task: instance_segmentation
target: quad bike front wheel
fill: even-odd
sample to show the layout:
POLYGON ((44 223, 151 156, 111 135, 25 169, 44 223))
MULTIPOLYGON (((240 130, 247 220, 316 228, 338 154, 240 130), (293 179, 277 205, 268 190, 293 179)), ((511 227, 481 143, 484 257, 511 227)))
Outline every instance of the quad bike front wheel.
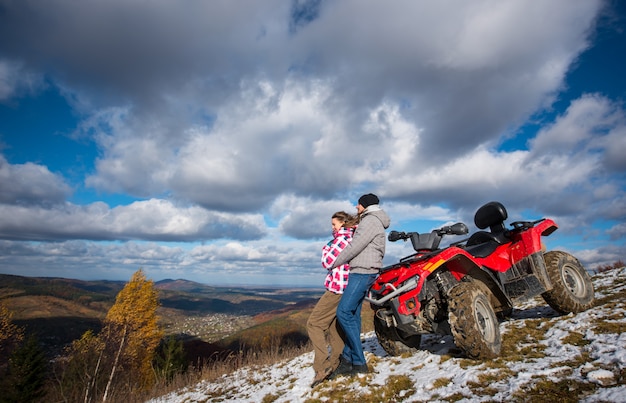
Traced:
POLYGON ((374 315, 374 327, 380 346, 391 356, 398 356, 404 353, 417 351, 421 342, 421 335, 417 334, 413 335, 405 335, 399 330, 394 327, 388 327, 381 319, 374 315))
POLYGON ((581 312, 593 307, 594 301, 594 288, 591 279, 589 275, 579 261, 573 256, 567 253, 560 251, 551 251, 544 254, 544 259, 548 276, 553 287, 550 291, 543 293, 542 296, 549 305, 560 314, 577 313, 581 312))
POLYGON ((486 359, 493 358, 499 355, 501 348, 501 337, 498 320, 489 299, 483 290, 472 282, 462 282, 452 288, 448 297, 449 315, 448 319, 456 346, 465 352, 468 357, 474 359, 486 359))

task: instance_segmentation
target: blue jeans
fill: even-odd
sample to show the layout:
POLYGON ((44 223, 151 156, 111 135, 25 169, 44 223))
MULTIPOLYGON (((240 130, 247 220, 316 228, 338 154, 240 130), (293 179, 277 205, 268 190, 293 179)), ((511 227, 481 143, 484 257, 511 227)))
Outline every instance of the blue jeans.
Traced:
POLYGON ((337 319, 345 334, 345 345, 342 354, 345 361, 350 362, 354 365, 365 365, 366 363, 360 338, 361 330, 361 309, 364 298, 367 292, 376 279, 379 274, 368 274, 350 273, 348 283, 337 308, 337 319))

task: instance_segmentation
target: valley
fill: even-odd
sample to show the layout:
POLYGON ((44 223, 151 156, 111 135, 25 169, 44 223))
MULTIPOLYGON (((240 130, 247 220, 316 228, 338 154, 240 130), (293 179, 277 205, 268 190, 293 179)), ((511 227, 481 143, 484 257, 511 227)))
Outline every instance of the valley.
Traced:
MULTIPOLYGON (((154 283, 159 292, 160 306, 157 311, 166 336, 173 335, 209 355, 213 352, 242 345, 253 348, 269 335, 275 338, 282 338, 284 332, 301 341, 306 340, 306 320, 311 309, 323 291, 322 289, 291 289, 215 287, 184 280, 164 280, 154 283)), ((25 328, 28 334, 35 334, 51 355, 59 354, 66 345, 79 338, 88 330, 99 332, 102 321, 113 304, 117 294, 124 286, 125 282, 103 281, 84 281, 60 278, 34 278, 10 275, 0 275, 0 300, 13 314, 13 322, 25 328)))

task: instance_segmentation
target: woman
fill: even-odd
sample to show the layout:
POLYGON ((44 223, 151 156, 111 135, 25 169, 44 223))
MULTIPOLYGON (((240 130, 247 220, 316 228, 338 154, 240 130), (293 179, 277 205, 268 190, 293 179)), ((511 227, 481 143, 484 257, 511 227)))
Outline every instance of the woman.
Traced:
POLYGON ((335 369, 339 364, 339 358, 344 347, 343 335, 336 319, 336 310, 344 290, 348 282, 349 265, 345 264, 332 268, 339 253, 351 242, 357 222, 357 218, 345 212, 341 211, 332 215, 331 222, 333 233, 333 239, 324 246, 322 252, 322 266, 328 270, 325 282, 326 291, 315 306, 307 322, 307 331, 314 348, 314 359, 313 366, 315 374, 311 387, 314 387, 325 380, 335 369), (328 334, 328 343, 325 335, 328 334))
POLYGON ((344 333, 345 346, 340 359, 340 363, 331 376, 346 375, 353 375, 369 372, 360 338, 361 330, 361 307, 368 290, 376 279, 379 271, 382 267, 386 241, 385 230, 390 226, 390 219, 386 212, 379 207, 379 199, 376 195, 369 193, 360 197, 356 207, 359 218, 359 228, 354 233, 353 240, 335 260, 335 265, 349 264, 351 268, 350 281, 343 294, 336 312, 338 323, 344 333))

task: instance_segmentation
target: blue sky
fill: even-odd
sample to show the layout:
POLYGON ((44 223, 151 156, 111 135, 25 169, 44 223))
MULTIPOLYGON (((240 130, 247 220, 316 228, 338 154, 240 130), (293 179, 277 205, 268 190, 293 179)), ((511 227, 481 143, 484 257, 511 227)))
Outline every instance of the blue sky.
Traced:
MULTIPOLYGON (((330 216, 337 210, 352 211, 361 193, 377 192, 392 220, 392 229, 426 232, 445 224, 463 220, 474 230, 473 213, 484 202, 499 200, 508 208, 510 221, 551 217, 561 228, 545 240, 549 248, 570 251, 590 269, 625 258, 626 216, 626 79, 623 74, 626 54, 626 7, 623 2, 551 0, 539 2, 486 0, 433 2, 289 1, 196 2, 70 1, 29 2, 0 0, 0 273, 92 279, 126 280, 140 267, 153 279, 182 278, 210 284, 321 286, 325 272, 319 262, 320 249, 330 235, 330 216)), ((410 253, 409 245, 389 244, 385 262, 389 264, 410 253)))

